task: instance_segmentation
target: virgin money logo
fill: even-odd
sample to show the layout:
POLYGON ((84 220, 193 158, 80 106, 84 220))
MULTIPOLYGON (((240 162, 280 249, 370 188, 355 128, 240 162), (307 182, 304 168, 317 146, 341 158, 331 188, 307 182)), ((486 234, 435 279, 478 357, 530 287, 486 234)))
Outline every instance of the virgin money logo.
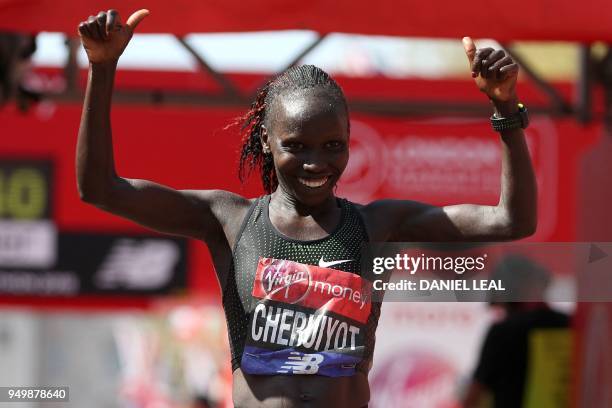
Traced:
POLYGON ((370 381, 372 392, 371 407, 380 407, 399 406, 407 408, 448 408, 457 406, 455 396, 457 372, 456 368, 441 355, 423 350, 404 350, 398 349, 396 353, 387 356, 386 360, 379 361, 378 368, 370 376, 370 381))
POLYGON ((280 301, 287 303, 296 303, 303 299, 307 294, 310 288, 311 276, 307 266, 299 263, 285 260, 271 260, 263 271, 261 282, 262 287, 268 299, 280 301))

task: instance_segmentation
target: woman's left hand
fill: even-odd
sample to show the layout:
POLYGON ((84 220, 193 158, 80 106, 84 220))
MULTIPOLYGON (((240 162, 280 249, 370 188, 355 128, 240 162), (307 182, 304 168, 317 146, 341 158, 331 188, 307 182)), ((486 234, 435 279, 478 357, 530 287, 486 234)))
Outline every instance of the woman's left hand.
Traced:
POLYGON ((494 103, 514 101, 517 99, 515 90, 519 69, 518 64, 502 50, 496 50, 492 48, 485 48, 477 49, 473 41, 470 37, 464 37, 462 41, 469 62, 472 75, 479 90, 485 93, 494 103))

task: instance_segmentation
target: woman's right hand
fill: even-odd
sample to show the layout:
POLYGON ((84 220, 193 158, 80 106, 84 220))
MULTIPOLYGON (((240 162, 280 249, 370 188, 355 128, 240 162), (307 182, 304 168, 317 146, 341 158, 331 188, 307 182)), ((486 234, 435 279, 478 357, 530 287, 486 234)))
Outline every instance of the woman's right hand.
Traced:
POLYGON ((145 17, 149 15, 149 11, 144 8, 133 13, 128 19, 125 25, 121 24, 119 15, 116 10, 110 10, 106 12, 101 11, 97 16, 90 16, 87 20, 80 23, 78 29, 81 40, 90 62, 96 64, 101 63, 116 62, 123 52, 130 40, 136 27, 145 17))

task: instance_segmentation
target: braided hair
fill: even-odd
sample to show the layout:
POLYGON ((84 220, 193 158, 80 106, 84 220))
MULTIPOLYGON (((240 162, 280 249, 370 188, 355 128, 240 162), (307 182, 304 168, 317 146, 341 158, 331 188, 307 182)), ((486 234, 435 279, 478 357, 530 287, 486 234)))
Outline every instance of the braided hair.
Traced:
POLYGON ((262 131, 262 125, 269 129, 273 118, 272 111, 280 95, 303 90, 324 90, 335 106, 343 107, 348 123, 348 109, 345 97, 339 85, 324 70, 312 65, 292 66, 275 78, 267 82, 259 91, 255 100, 251 105, 250 110, 242 117, 238 118, 234 124, 241 123, 241 132, 243 136, 243 143, 241 148, 239 164, 239 179, 243 183, 255 169, 259 169, 264 190, 268 194, 275 190, 278 185, 278 181, 274 166, 272 154, 264 151, 261 141, 262 131))

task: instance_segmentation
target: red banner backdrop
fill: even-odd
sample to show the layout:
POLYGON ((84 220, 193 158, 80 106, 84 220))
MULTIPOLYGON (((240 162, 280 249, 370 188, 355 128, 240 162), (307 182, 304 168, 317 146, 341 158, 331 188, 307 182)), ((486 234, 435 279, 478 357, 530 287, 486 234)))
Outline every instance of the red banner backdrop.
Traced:
MULTIPOLYGON (((416 120, 353 115, 351 160, 338 193, 351 199, 364 202, 383 197, 414 199, 441 205, 464 202, 495 204, 499 193, 500 150, 497 136, 490 130, 487 120, 444 119, 416 120)), ((262 194, 258 178, 254 176, 247 185, 241 186, 236 178, 237 157, 240 141, 235 131, 223 131, 223 127, 241 111, 227 109, 167 108, 116 106, 112 112, 116 161, 119 174, 127 177, 151 179, 177 188, 228 189, 250 197, 262 194)), ((77 105, 42 105, 25 115, 6 108, 1 114, 2 130, 0 157, 45 158, 54 162, 53 219, 60 231, 84 231, 123 233, 143 232, 142 228, 131 222, 103 212, 80 201, 77 193, 74 169, 74 152, 81 107, 77 105)), ((577 162, 583 149, 595 139, 598 129, 580 127, 570 120, 554 121, 544 117, 535 117, 532 126, 527 133, 539 181, 539 225, 533 241, 568 241, 575 239, 576 221, 576 184, 577 162)), ((190 257, 188 261, 189 285, 194 291, 218 293, 217 283, 205 244, 193 241, 189 243, 190 257)), ((92 298, 84 303, 97 306, 108 302, 92 298)), ((30 303, 33 299, 14 299, 10 301, 30 303)), ((119 307, 130 300, 124 299, 112 304, 119 307)), ((73 300, 57 300, 61 304, 73 300)))
POLYGON ((518 1, 510 7, 505 0, 490 0, 485 6, 455 2, 438 2, 382 0, 375 3, 367 1, 337 1, 313 0, 305 2, 278 0, 260 0, 256 4, 235 0, 212 1, 176 0, 171 2, 160 0, 149 0, 145 2, 130 0, 111 2, 100 0, 75 1, 71 0, 1 0, 0 5, 0 29, 26 32, 57 31, 76 34, 77 24, 92 14, 115 7, 127 18, 127 14, 144 7, 150 9, 152 14, 139 28, 139 32, 171 33, 182 35, 195 32, 255 31, 289 29, 309 29, 323 33, 339 32, 382 35, 459 38, 468 35, 478 38, 494 38, 500 41, 528 40, 580 41, 587 42, 612 40, 612 31, 608 22, 612 20, 612 10, 606 0, 592 0, 587 4, 569 0, 518 1))
MULTIPOLYGON (((464 202, 495 204, 499 193, 500 148, 498 138, 490 129, 486 119, 479 120, 455 118, 395 118, 354 114, 352 120, 351 159, 339 190, 340 195, 363 202, 385 197, 419 200, 439 205, 464 202)), ((113 127, 118 173, 126 177, 147 178, 178 188, 228 189, 250 197, 261 194, 259 180, 255 176, 243 187, 236 178, 237 157, 240 141, 235 129, 223 132, 224 126, 241 113, 241 109, 134 106, 120 105, 113 108, 113 127)), ((535 115, 527 136, 538 178, 539 192, 539 226, 532 240, 541 241, 608 240, 610 220, 605 190, 609 165, 609 141, 601 138, 601 125, 581 126, 571 119, 559 120, 535 115)), ((49 160, 53 163, 51 217, 59 231, 72 232, 127 234, 145 232, 142 228, 129 221, 105 213, 80 201, 77 193, 74 166, 74 154, 81 109, 80 105, 55 105, 46 101, 23 115, 9 106, 0 111, 0 160, 20 158, 49 160)), ((577 406, 591 406, 589 398, 593 389, 604 392, 610 365, 601 355, 610 355, 607 345, 596 342, 603 337, 602 327, 611 327, 610 306, 581 304, 576 318, 579 383, 576 392, 577 406), (592 379, 600 382, 591 390, 592 379)), ((453 82, 401 83, 394 87, 378 86, 375 79, 352 87, 344 85, 350 98, 383 93, 390 99, 401 94, 426 98, 443 91, 447 100, 477 100, 482 97, 470 84, 453 82)), ((0 297, 0 304, 17 304, 40 307, 117 308, 150 306, 151 297, 56 297, 0 297)), ((218 286, 208 251, 203 243, 189 240, 187 266, 190 292, 218 295, 218 286)), ((152 82, 162 87, 153 72, 146 77, 142 76, 142 87, 149 87, 152 82)), ((117 78, 120 86, 128 77, 137 78, 136 73, 123 73, 117 78)), ((600 402, 611 397, 597 394, 600 402)), ((538 100, 530 95, 525 100, 538 100)), ((171 81, 176 86, 182 81, 171 81)))

